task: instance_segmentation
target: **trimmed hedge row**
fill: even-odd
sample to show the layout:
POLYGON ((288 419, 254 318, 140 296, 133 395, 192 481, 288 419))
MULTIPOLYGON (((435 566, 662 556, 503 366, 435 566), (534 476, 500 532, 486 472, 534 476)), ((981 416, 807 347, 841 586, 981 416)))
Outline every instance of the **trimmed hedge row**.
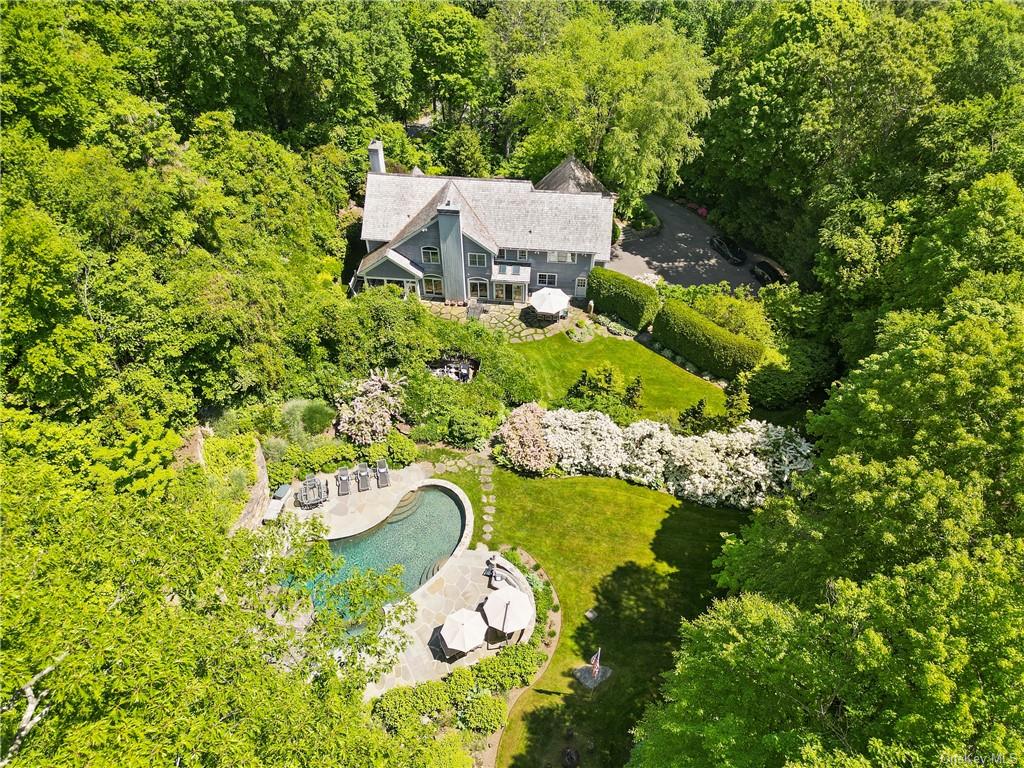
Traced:
POLYGON ((372 714, 388 730, 395 733, 413 731, 421 728, 421 718, 426 717, 438 725, 457 724, 464 729, 480 733, 491 733, 504 726, 507 710, 505 694, 512 689, 528 685, 546 655, 531 644, 518 644, 503 648, 496 655, 487 658, 470 667, 457 668, 441 681, 431 681, 408 687, 396 687, 386 692, 373 703, 372 714))
POLYGON ((660 300, 657 290, 653 287, 637 281, 629 277, 602 267, 596 267, 590 271, 587 290, 587 298, 593 301, 597 312, 614 315, 635 329, 642 330, 651 323, 658 311, 660 304, 660 300))
POLYGON ((743 372, 755 368, 766 351, 761 343, 728 331, 700 314, 680 300, 669 300, 664 305, 653 322, 653 339, 685 358, 703 370, 724 378, 733 378, 743 372))

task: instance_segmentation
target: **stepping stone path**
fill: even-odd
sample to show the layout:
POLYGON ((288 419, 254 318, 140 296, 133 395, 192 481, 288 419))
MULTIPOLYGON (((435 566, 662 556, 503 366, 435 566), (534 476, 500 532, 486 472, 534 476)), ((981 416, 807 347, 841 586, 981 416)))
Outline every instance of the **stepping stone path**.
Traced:
POLYGON ((435 474, 441 474, 449 472, 473 471, 478 475, 482 492, 481 498, 484 524, 481 537, 486 543, 492 539, 494 529, 491 524, 497 511, 495 506, 496 502, 495 487, 493 481, 494 467, 488 455, 481 453, 470 453, 456 459, 452 459, 435 465, 435 474))

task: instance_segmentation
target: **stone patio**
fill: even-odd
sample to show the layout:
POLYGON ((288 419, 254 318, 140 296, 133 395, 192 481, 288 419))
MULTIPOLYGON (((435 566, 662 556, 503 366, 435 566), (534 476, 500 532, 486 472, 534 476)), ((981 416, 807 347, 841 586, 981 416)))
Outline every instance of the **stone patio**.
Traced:
POLYGON ((433 466, 428 463, 417 463, 401 469, 390 469, 390 486, 379 489, 371 471, 370 490, 361 492, 357 490, 354 475, 350 483, 351 491, 348 496, 338 497, 333 473, 320 473, 316 476, 328 482, 331 496, 325 504, 310 510, 299 509, 295 504, 296 495, 302 481, 297 479, 292 482, 293 492, 285 506, 302 521, 319 515, 327 527, 326 538, 330 540, 347 537, 363 532, 384 521, 395 508, 403 496, 420 485, 433 474, 433 466))
MULTIPOLYGON (((402 685, 410 685, 443 678, 454 668, 471 665, 484 658, 495 654, 504 643, 488 642, 470 653, 461 655, 450 661, 445 660, 439 644, 439 631, 446 617, 457 609, 464 608, 477 609, 492 587, 491 579, 483 575, 488 557, 496 556, 498 567, 506 576, 506 583, 512 583, 529 595, 532 604, 533 595, 525 578, 517 569, 500 556, 479 545, 477 549, 457 552, 435 576, 411 595, 416 607, 415 620, 404 629, 411 637, 409 644, 394 668, 375 683, 367 687, 363 698, 369 699, 380 695, 391 688, 402 685)), ((526 641, 534 630, 534 619, 522 634, 513 635, 514 641, 526 641)), ((488 640, 493 641, 500 638, 489 634, 488 640)))
MULTIPOLYGON (((574 306, 570 306, 567 318, 559 321, 540 320, 533 313, 532 308, 525 304, 480 304, 485 310, 479 320, 489 328, 504 331, 512 342, 522 342, 539 340, 567 330, 580 318, 586 316, 584 311, 574 306)), ((440 317, 465 322, 468 306, 446 306, 443 302, 425 301, 425 305, 432 312, 440 317)))

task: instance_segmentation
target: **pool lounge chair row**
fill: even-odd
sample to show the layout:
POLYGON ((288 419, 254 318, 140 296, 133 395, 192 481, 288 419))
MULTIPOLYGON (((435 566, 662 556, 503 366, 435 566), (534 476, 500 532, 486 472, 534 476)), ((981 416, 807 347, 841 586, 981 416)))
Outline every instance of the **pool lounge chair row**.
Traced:
MULTIPOLYGON (((358 491, 369 491, 371 486, 370 479, 371 471, 367 463, 359 463, 355 470, 354 477, 358 491)), ((351 482, 353 478, 348 467, 337 470, 335 477, 338 496, 344 496, 349 494, 351 490, 351 482)), ((376 477, 378 488, 388 487, 390 483, 389 471, 386 460, 378 460, 373 472, 376 477)))

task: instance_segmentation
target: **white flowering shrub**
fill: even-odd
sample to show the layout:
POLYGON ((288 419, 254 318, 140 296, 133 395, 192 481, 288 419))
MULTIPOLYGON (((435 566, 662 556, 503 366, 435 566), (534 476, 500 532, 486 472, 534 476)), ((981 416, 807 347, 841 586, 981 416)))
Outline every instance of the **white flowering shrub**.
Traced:
POLYGON ((626 458, 622 443, 622 430, 606 414, 596 411, 579 412, 566 409, 560 409, 546 412, 544 419, 545 434, 549 445, 556 456, 558 467, 568 474, 577 475, 617 476, 626 458))
POLYGON ((642 420, 629 425, 622 430, 622 444, 625 458, 619 470, 618 476, 631 482, 653 488, 663 487, 666 466, 665 462, 674 436, 665 424, 648 420, 642 420))
POLYGON ((794 472, 810 469, 812 446, 791 429, 749 419, 727 433, 711 431, 697 436, 675 436, 664 423, 641 420, 621 429, 606 414, 595 411, 580 412, 563 409, 544 412, 534 404, 517 409, 495 436, 513 467, 537 474, 553 463, 566 474, 617 477, 652 488, 664 488, 676 496, 711 506, 726 505, 747 509, 762 504, 768 495, 783 491, 794 472))
POLYGON ((710 432, 697 436, 672 438, 665 466, 665 485, 674 495, 708 505, 725 504, 741 508, 750 508, 761 504, 769 494, 779 493, 784 489, 793 472, 808 470, 811 465, 811 446, 793 430, 760 421, 748 420, 727 433, 710 432))
POLYGON ((556 464, 555 455, 550 446, 545 435, 544 422, 545 411, 535 403, 528 403, 515 408, 495 434, 495 440, 498 445, 502 463, 518 471, 529 474, 542 474, 556 464))
POLYGON ((349 402, 337 402, 338 414, 338 431, 357 445, 365 446, 385 440, 401 412, 405 381, 402 377, 391 377, 387 371, 379 372, 374 371, 370 377, 356 384, 356 396, 349 402))
POLYGON ((649 286, 657 288, 659 284, 663 281, 662 277, 654 273, 648 272, 635 277, 636 281, 649 286))

